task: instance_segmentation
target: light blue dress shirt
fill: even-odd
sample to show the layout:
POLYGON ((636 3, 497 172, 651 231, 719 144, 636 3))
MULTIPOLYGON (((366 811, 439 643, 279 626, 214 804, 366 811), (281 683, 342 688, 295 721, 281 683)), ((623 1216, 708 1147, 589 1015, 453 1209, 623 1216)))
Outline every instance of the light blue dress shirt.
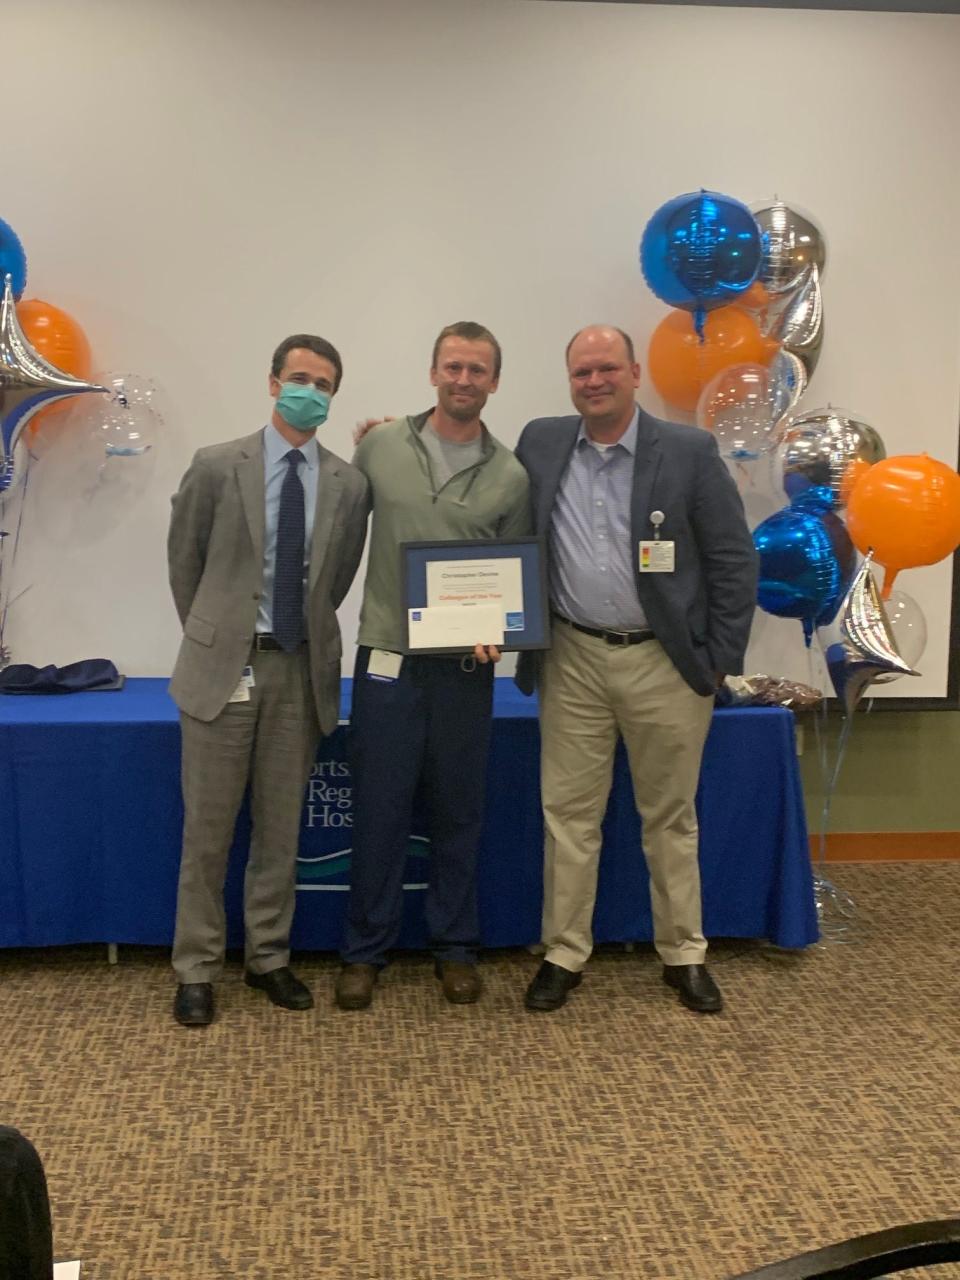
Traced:
MULTIPOLYGON (((289 467, 285 457, 292 447, 270 422, 263 431, 263 449, 265 492, 265 529, 262 589, 256 626, 257 634, 272 633, 273 598, 278 514, 282 484, 289 467)), ((305 508, 304 583, 304 605, 306 609, 307 596, 306 587, 318 486, 319 454, 316 439, 311 438, 298 447, 305 460, 297 464, 297 471, 304 489, 305 508)))
POLYGON ((582 420, 571 457, 559 487, 550 529, 551 549, 550 592, 553 609, 570 620, 599 629, 635 632, 648 626, 637 594, 633 561, 639 550, 633 544, 630 515, 639 413, 637 409, 626 432, 617 443, 600 450, 591 442, 582 420))

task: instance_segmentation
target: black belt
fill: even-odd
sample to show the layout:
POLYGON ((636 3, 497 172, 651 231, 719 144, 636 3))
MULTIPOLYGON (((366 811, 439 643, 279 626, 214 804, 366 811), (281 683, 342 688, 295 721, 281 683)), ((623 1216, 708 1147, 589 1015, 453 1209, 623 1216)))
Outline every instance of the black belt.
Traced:
MULTIPOLYGON (((255 635, 253 646, 254 650, 260 652, 266 651, 273 652, 287 652, 275 637, 269 633, 259 633, 255 635)), ((307 642, 301 641, 299 647, 307 642)))
POLYGON ((630 632, 612 631, 589 627, 573 621, 559 614, 553 614, 555 619, 586 635, 603 640, 610 645, 621 646, 640 644, 656 638, 654 631, 650 629, 644 629, 630 632))

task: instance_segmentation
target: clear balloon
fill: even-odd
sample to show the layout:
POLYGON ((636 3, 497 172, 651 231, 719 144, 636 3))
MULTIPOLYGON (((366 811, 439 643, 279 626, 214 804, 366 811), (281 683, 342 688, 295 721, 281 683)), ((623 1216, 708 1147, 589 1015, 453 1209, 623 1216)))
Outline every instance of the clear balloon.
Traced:
POLYGON ((919 675, 901 655, 879 595, 873 575, 871 557, 866 556, 840 606, 839 617, 841 639, 827 646, 825 655, 828 669, 837 696, 843 703, 849 717, 868 686, 882 676, 919 675))
POLYGON ((864 473, 886 456, 883 442, 874 428, 842 410, 829 407, 798 414, 785 422, 782 433, 771 455, 772 478, 775 484, 781 485, 791 504, 839 510, 846 505, 856 484, 864 473))
POLYGON ((771 516, 754 529, 753 538, 760 562, 758 601, 761 608, 775 616, 797 618, 802 622, 805 640, 809 646, 814 629, 832 621, 855 572, 856 559, 853 547, 842 521, 831 512, 800 511, 789 506, 771 516))
POLYGON ((756 459, 772 445, 778 425, 795 404, 793 389, 782 375, 786 368, 744 362, 722 370, 705 387, 698 402, 696 416, 698 425, 713 432, 722 455, 726 458, 739 461, 756 459))
MULTIPOLYGON (((925 617, 919 605, 910 595, 898 588, 893 588, 888 600, 884 602, 884 610, 898 651, 906 663, 913 669, 917 667, 926 649, 927 639, 927 626, 925 617)), ((888 683, 900 678, 900 673, 879 675, 874 682, 879 684, 888 683)))
POLYGON ((761 230, 763 251, 759 279, 769 294, 781 294, 794 290, 811 267, 815 267, 818 274, 823 274, 826 258, 826 246, 823 233, 813 220, 779 200, 753 211, 761 230))
POLYGON ((143 457, 156 445, 159 431, 164 421, 160 405, 161 395, 155 383, 138 375, 128 374, 110 374, 103 379, 112 394, 109 403, 97 414, 92 427, 93 435, 105 458, 130 459, 143 457))
POLYGON ((659 208, 647 224, 640 247, 641 267, 648 286, 664 303, 697 312, 697 329, 702 330, 703 311, 734 302, 753 282, 761 266, 761 231, 747 205, 719 193, 702 190, 677 197, 659 208))

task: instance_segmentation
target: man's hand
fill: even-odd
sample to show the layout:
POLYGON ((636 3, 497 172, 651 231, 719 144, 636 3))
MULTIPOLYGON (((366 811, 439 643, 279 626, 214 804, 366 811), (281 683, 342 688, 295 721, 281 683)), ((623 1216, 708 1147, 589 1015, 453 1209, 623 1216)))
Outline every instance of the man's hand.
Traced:
POLYGON ((486 645, 476 644, 474 651, 474 655, 477 662, 483 664, 490 662, 495 663, 499 662, 501 658, 501 653, 497 645, 486 645))
POLYGON ((353 443, 356 447, 369 431, 376 426, 386 422, 395 420, 397 415, 380 418, 370 418, 357 421, 353 432, 353 443))

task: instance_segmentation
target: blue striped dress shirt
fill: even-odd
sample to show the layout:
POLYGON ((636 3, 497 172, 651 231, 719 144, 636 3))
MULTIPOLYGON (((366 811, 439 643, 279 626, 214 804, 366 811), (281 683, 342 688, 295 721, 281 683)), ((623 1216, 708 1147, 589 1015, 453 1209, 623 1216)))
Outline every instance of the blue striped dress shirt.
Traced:
POLYGON ((551 549, 550 592, 553 608, 564 617, 584 625, 611 630, 632 631, 646 628, 647 622, 638 597, 634 574, 634 558, 638 552, 633 544, 630 514, 639 411, 635 411, 631 424, 616 444, 600 449, 592 443, 581 420, 577 439, 558 491, 550 529, 551 549))

